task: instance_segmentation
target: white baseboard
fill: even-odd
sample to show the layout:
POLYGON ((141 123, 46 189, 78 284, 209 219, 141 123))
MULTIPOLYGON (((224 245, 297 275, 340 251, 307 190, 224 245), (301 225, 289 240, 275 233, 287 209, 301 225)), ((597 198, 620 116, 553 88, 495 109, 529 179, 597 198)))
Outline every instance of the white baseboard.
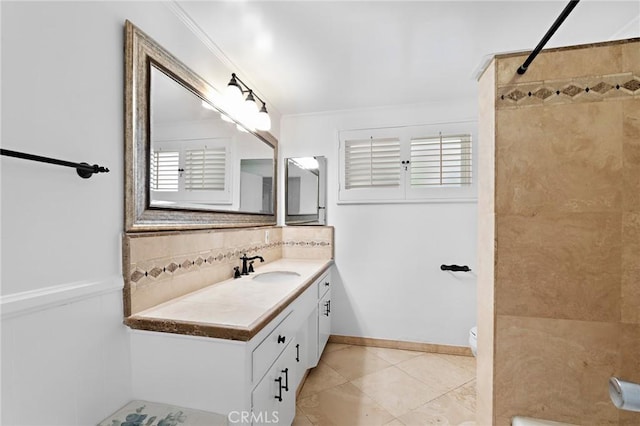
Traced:
POLYGON ((123 278, 120 276, 112 276, 98 281, 93 281, 77 282, 47 287, 40 289, 0 296, 0 311, 2 319, 19 316, 54 307, 79 301, 85 299, 116 291, 122 291, 123 285, 123 278))

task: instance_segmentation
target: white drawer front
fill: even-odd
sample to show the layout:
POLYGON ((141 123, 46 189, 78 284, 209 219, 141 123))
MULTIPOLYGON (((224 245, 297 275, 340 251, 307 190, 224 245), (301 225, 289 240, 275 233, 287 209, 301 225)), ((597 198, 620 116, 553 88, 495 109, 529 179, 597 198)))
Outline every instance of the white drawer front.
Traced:
POLYGON ((328 272, 325 274, 320 278, 318 280, 316 285, 318 290, 318 299, 322 298, 325 293, 330 289, 331 283, 331 274, 328 272))
POLYGON ((285 348, 290 341, 294 340, 299 324, 295 323, 294 317, 289 313, 262 342, 253 350, 252 359, 252 381, 256 384, 285 348))

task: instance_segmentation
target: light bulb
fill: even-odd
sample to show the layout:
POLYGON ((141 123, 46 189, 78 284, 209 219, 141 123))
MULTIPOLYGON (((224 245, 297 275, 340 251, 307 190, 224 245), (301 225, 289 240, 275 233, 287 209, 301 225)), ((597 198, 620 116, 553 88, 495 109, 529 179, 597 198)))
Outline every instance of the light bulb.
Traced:
POLYGON ((252 91, 250 91, 243 105, 243 112, 246 118, 252 121, 258 112, 258 107, 253 96, 252 91))
POLYGON ((266 106, 263 104, 262 108, 256 117, 255 124, 256 129, 264 131, 270 130, 271 126, 271 120, 266 109, 266 106))
POLYGON ((230 105, 237 105, 242 103, 243 95, 242 91, 236 79, 235 74, 232 74, 232 77, 225 90, 225 97, 227 101, 230 105))

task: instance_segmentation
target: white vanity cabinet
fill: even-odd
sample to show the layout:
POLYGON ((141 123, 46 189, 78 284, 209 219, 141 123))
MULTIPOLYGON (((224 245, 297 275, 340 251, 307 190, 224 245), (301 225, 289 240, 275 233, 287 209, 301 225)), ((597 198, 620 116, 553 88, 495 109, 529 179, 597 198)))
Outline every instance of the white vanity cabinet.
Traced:
POLYGON ((319 301, 317 306, 318 318, 318 334, 317 357, 319 359, 325 347, 330 335, 331 329, 331 274, 329 270, 317 283, 319 301))
POLYGON ((234 340, 141 330, 131 330, 131 354, 133 399, 146 400, 214 412, 228 415, 229 424, 259 425, 266 424, 290 425, 295 415, 296 391, 307 369, 315 366, 327 340, 330 324, 320 308, 330 293, 326 283, 329 278, 331 266, 248 341, 234 340))

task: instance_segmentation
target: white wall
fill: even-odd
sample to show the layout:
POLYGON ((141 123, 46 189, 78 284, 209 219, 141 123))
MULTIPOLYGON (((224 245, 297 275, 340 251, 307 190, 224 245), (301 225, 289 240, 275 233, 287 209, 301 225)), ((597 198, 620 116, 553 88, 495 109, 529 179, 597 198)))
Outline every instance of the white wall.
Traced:
MULTIPOLYGON (((466 264, 475 270, 476 254, 476 203, 451 203, 338 205, 338 134, 340 130, 427 124, 456 121, 475 120, 477 116, 476 99, 466 101, 417 105, 283 117, 281 124, 280 154, 282 158, 317 155, 327 156, 328 165, 327 224, 335 226, 335 257, 338 272, 332 292, 333 334, 464 346, 468 345, 468 331, 476 323, 476 274, 442 272, 439 268, 442 263, 466 264)), ((284 192, 279 190, 282 206, 284 192)))
MULTIPOLYGON (((1 302, 2 310, 2 424, 93 425, 131 398, 128 331, 122 324, 121 236, 123 231, 124 157, 124 20, 130 20, 217 88, 227 84, 231 72, 181 20, 170 4, 159 2, 48 2, 1 2, 0 6, 2 46, 2 148, 69 160, 107 166, 112 171, 85 180, 78 177, 73 169, 5 157, 1 158, 2 198, 1 215, 2 235, 1 302)), ((276 127, 272 132, 277 136, 279 117, 272 117, 276 127)))

